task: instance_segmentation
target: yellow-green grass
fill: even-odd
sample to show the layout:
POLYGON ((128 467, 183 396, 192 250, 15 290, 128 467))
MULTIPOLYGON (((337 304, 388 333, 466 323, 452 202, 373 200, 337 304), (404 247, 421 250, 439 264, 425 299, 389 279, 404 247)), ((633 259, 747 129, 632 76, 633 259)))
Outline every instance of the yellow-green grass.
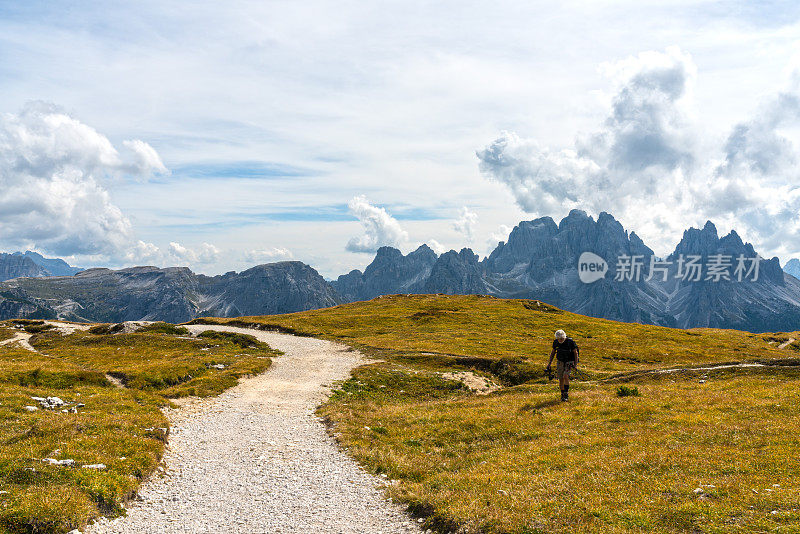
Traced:
POLYGON ((269 357, 275 353, 265 345, 254 340, 251 346, 242 347, 223 338, 207 339, 197 339, 146 333, 103 335, 80 332, 70 336, 48 335, 34 340, 34 346, 42 352, 65 361, 73 363, 82 368, 91 368, 121 380, 126 387, 158 392, 165 397, 204 396, 217 394, 235 384, 240 377, 264 372, 270 365, 269 357), (225 369, 216 369, 213 365, 222 365, 225 369))
POLYGON ((626 372, 696 364, 782 359, 792 355, 800 347, 799 333, 755 334, 736 330, 698 329, 685 330, 592 318, 564 311, 537 301, 495 298, 482 296, 396 295, 324 309, 283 315, 227 319, 205 318, 195 321, 222 324, 252 324, 283 329, 300 334, 340 340, 371 353, 429 364, 479 366, 503 359, 522 359, 540 369, 547 361, 555 330, 564 329, 580 346, 582 367, 592 375, 600 377, 626 372), (799 339, 789 350, 779 350, 774 340, 788 340, 791 336, 799 339))
POLYGON ((31 352, 13 344, 0 348, 0 493, 0 511, 0 532, 58 533, 81 527, 100 514, 113 515, 121 512, 121 504, 134 493, 142 480, 156 469, 162 455, 169 425, 161 409, 169 403, 168 397, 213 395, 236 383, 238 377, 263 371, 269 366, 273 351, 263 344, 255 342, 245 348, 226 339, 192 339, 157 333, 100 335, 78 332, 69 336, 47 331, 32 337, 31 342, 40 353, 31 352), (57 396, 68 404, 63 408, 77 407, 77 413, 62 413, 60 409, 43 409, 32 397, 57 396), (44 458, 73 459, 78 467, 54 466, 44 462, 44 458), (107 379, 106 373, 124 382, 126 388, 119 388, 107 379), (107 467, 101 470, 85 469, 82 465, 103 464, 107 467), (25 406, 40 407, 35 411, 26 411, 25 406), (225 370, 210 366, 224 364, 225 370))
POLYGON ((10 338, 14 337, 15 333, 12 329, 0 326, 0 341, 3 341, 10 338))
POLYGON ((197 321, 258 325, 343 341, 387 361, 357 369, 320 410, 339 441, 371 471, 388 475, 390 495, 424 518, 426 528, 467 533, 602 532, 800 532, 800 461, 797 457, 800 389, 797 342, 779 350, 777 345, 798 333, 759 334, 715 329, 680 330, 602 320, 568 313, 537 302, 470 296, 394 296, 327 309, 286 315, 197 321), (579 343, 585 375, 572 384, 570 403, 560 404, 556 385, 541 374, 555 330, 562 327, 579 343), (505 383, 506 387, 485 397, 472 394, 455 381, 442 379, 440 370, 471 368, 505 383), (637 375, 645 370, 700 367, 710 364, 757 361, 789 365, 637 375), (638 388, 639 396, 617 396, 621 379, 638 388))
POLYGON ((384 364, 359 369, 321 410, 338 438, 361 463, 397 482, 390 486, 389 494, 426 518, 426 526, 448 531, 500 533, 561 532, 800 532, 800 462, 798 458, 800 382, 796 373, 776 375, 711 374, 702 385, 697 378, 647 380, 636 384, 641 396, 617 397, 615 383, 573 383, 570 403, 559 403, 554 385, 536 383, 508 388, 485 397, 454 390, 447 394, 447 381, 384 364))

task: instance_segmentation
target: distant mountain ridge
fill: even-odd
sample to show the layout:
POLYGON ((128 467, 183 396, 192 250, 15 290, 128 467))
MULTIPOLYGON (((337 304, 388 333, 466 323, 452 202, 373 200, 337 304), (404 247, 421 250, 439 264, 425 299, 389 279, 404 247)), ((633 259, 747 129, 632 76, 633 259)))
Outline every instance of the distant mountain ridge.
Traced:
POLYGON ((687 229, 672 255, 660 260, 633 231, 629 233, 609 213, 601 213, 596 221, 583 211, 574 210, 558 224, 550 217, 520 222, 511 232, 507 242, 502 242, 482 261, 469 249, 448 252, 434 259, 427 254, 425 264, 416 271, 412 267, 420 263, 407 259, 421 249, 404 256, 396 249, 382 248, 364 272, 353 271, 331 283, 348 300, 363 300, 389 293, 489 294, 500 297, 539 299, 569 311, 602 318, 683 328, 700 327, 732 328, 755 331, 792 331, 800 329, 800 281, 783 272, 777 258, 760 260, 757 280, 685 280, 678 276, 678 259, 697 256, 701 264, 706 265, 718 256, 730 262, 729 277, 734 274, 736 258, 757 258, 753 245, 744 243, 735 231, 721 238, 710 221, 701 229, 687 229), (591 252, 604 259, 611 272, 603 278, 589 285, 580 281, 577 267, 578 259, 583 252, 591 252), (615 281, 614 270, 622 257, 639 257, 644 263, 641 277, 615 281), (647 280, 650 258, 663 262, 661 273, 647 280), (361 291, 356 294, 340 291, 357 280, 361 291))
POLYGON ((98 268, 86 270, 71 277, 39 278, 17 278, 0 284, 0 319, 18 317, 59 319, 94 322, 118 322, 130 320, 158 320, 179 323, 202 315, 221 316, 266 315, 333 306, 342 302, 341 298, 314 269, 300 262, 290 261, 257 266, 240 273, 233 272, 211 277, 197 274, 184 267, 161 268, 153 267, 136 267, 118 270, 98 268))
POLYGON ((14 255, 27 257, 50 273, 51 276, 72 276, 84 270, 84 269, 72 266, 62 259, 58 258, 47 258, 38 253, 31 251, 26 251, 25 253, 15 252, 14 255))
MULTIPOLYGON (((50 277, 46 267, 77 269, 29 253, 0 256, 0 276, 14 273, 15 279, 0 283, 0 319, 15 317, 45 317, 104 322, 143 319, 182 322, 205 314, 224 317, 289 313, 399 293, 487 294, 507 298, 538 299, 572 312, 615 320, 684 328, 699 327, 730 328, 753 331, 800 331, 800 280, 782 269, 777 258, 764 259, 734 231, 720 238, 711 221, 702 228, 689 228, 668 258, 658 258, 635 232, 628 232, 611 214, 601 213, 596 220, 580 210, 573 210, 557 224, 550 216, 522 222, 483 261, 469 248, 437 254, 425 244, 406 255, 394 247, 381 247, 364 271, 354 270, 327 283, 312 267, 297 261, 260 265, 239 273, 232 272, 212 277, 193 273, 189 268, 136 267, 118 270, 90 269, 71 276, 50 277), (578 268, 578 259, 587 252, 606 264, 607 272, 593 283, 583 283, 578 268), (725 276, 708 276, 721 263, 727 267, 725 276), (695 280, 691 270, 698 265, 708 270, 695 280)), ((795 260, 784 266, 789 271, 800 263, 795 260)))
POLYGON ((61 276, 71 276, 83 270, 83 269, 71 266, 62 259, 56 259, 46 258, 38 253, 30 251, 26 251, 25 253, 17 252, 10 254, 4 253, 0 253, 0 282, 19 277, 38 277, 61 276))

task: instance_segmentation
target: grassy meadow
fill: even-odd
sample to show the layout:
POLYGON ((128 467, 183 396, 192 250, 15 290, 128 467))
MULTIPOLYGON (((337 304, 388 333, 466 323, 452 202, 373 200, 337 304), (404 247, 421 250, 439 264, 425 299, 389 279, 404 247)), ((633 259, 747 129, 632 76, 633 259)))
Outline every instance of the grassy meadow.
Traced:
POLYGON ((158 323, 143 331, 129 334, 109 333, 111 325, 102 325, 66 336, 35 322, 11 321, 0 323, 0 340, 12 337, 20 330, 36 331, 30 342, 38 352, 32 352, 14 344, 0 346, 0 524, 0 533, 63 533, 82 526, 100 514, 115 515, 122 512, 121 503, 132 496, 144 478, 155 471, 162 456, 169 426, 162 410, 174 397, 214 395, 235 384, 240 376, 266 371, 275 352, 250 336, 214 336, 191 338, 186 330, 158 323), (59 397, 66 404, 50 410, 31 397, 59 397), (74 466, 53 465, 43 459, 74 460, 74 466), (103 463, 104 469, 84 468, 103 463))
POLYGON ((705 329, 682 330, 601 320, 565 312, 539 302, 485 297, 416 295, 387 297, 320 310, 276 316, 197 320, 224 324, 253 325, 343 341, 384 362, 358 368, 320 409, 336 438, 370 471, 387 475, 389 494, 424 519, 424 526, 442 532, 513 534, 556 532, 800 532, 800 434, 796 430, 800 424, 800 343, 777 347, 800 333, 753 334, 741 331, 705 329), (572 386, 570 402, 560 404, 556 384, 542 375, 555 329, 563 328, 581 347, 581 373, 572 386), (505 386, 490 395, 477 395, 441 373, 470 370, 505 386), (769 365, 701 370, 692 367, 739 362, 769 365), (643 373, 654 369, 685 369, 669 373, 643 373))

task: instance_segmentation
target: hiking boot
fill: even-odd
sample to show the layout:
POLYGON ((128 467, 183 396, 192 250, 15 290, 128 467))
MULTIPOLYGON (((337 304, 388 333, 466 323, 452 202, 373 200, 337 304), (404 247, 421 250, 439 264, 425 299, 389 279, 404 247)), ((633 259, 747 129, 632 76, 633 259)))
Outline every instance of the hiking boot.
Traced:
POLYGON ((565 402, 568 401, 568 394, 566 393, 562 393, 561 396, 561 402, 565 402))

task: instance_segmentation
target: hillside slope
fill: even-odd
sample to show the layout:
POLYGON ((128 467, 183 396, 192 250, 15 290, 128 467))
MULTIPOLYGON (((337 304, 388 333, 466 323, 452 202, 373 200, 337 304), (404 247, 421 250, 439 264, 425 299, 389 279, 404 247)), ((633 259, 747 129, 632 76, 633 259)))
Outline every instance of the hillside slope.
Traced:
POLYGON ((600 375, 660 368, 667 366, 786 358, 786 353, 769 341, 800 337, 794 334, 755 334, 738 330, 695 329, 687 330, 594 318, 565 311, 540 301, 521 299, 509 299, 472 295, 390 295, 363 302, 350 303, 331 308, 283 315, 246 317, 227 319, 219 318, 198 320, 222 324, 251 324, 284 329, 300 334, 340 340, 364 350, 380 353, 387 351, 408 357, 437 355, 454 362, 465 357, 467 365, 486 365, 505 358, 536 362, 537 370, 545 363, 555 330, 562 329, 579 342, 587 371, 600 375))
POLYGON ((800 345, 800 332, 757 334, 732 330, 700 329, 685 330, 603 320, 566 312, 534 300, 509 300, 476 296, 397 295, 325 309, 278 316, 197 320, 201 322, 254 325, 339 340, 385 361, 358 369, 319 411, 330 422, 332 434, 370 471, 388 476, 390 496, 406 504, 421 518, 426 529, 467 534, 751 532, 794 531, 800 523, 800 488, 797 484, 800 413, 800 345), (573 382, 570 402, 559 403, 557 388, 542 373, 556 328, 563 328, 581 347, 581 372, 573 382), (467 372, 505 386, 486 395, 452 385, 467 372))

